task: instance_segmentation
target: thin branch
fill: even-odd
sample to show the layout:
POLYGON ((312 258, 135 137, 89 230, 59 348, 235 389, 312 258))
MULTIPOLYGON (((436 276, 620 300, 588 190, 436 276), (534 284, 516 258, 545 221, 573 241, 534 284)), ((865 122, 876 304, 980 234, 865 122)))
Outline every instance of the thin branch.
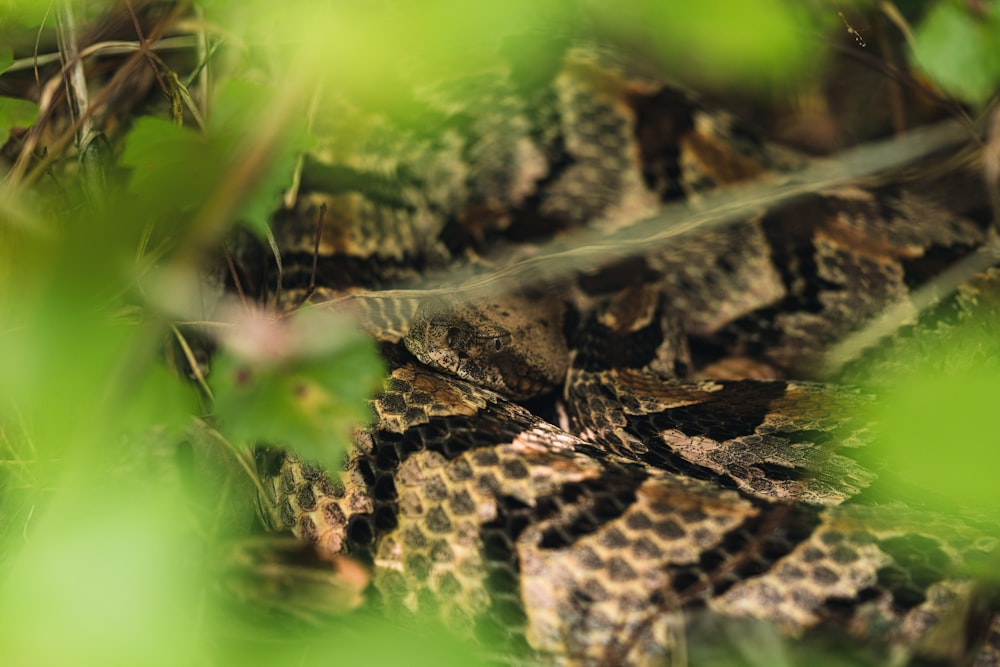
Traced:
POLYGON ((730 189, 707 196, 697 205, 682 201, 665 206, 655 215, 609 233, 593 229, 543 243, 530 258, 518 261, 487 274, 477 274, 474 268, 438 272, 400 289, 352 295, 311 306, 325 308, 358 301, 425 300, 442 294, 457 295, 471 299, 512 291, 529 284, 543 284, 558 281, 578 271, 590 270, 612 261, 665 250, 681 236, 715 229, 745 220, 764 211, 772 211, 809 195, 849 185, 874 181, 878 175, 905 167, 932 154, 981 141, 979 134, 971 136, 963 121, 953 119, 907 132, 902 136, 856 147, 829 158, 811 160, 795 171, 773 175, 769 180, 730 189))
POLYGON ((135 32, 139 39, 140 49, 150 66, 159 84, 162 91, 169 99, 171 96, 169 89, 163 79, 158 66, 151 53, 147 42, 143 33, 142 28, 133 6, 132 0, 125 0, 126 7, 132 20, 135 32))
POLYGON ((75 127, 77 146, 82 150, 93 131, 91 116, 88 112, 89 105, 86 79, 82 60, 79 55, 75 21, 69 0, 60 0, 56 12, 57 37, 62 65, 62 78, 64 83, 72 121, 75 127))
MULTIPOLYGON (((30 186, 40 178, 61 155, 63 150, 71 143, 78 129, 78 122, 52 141, 47 148, 47 152, 29 172, 28 168, 42 132, 54 112, 54 105, 40 103, 41 109, 38 122, 32 128, 25 141, 25 148, 7 175, 6 184, 10 187, 19 185, 30 186)), ((105 87, 93 97, 86 118, 92 113, 93 109, 105 103, 122 84, 134 74, 134 69, 140 64, 138 52, 127 60, 105 87)), ((151 43, 157 41, 169 26, 173 24, 184 9, 185 3, 179 3, 170 14, 157 24, 148 38, 151 43)))
MULTIPOLYGON (((906 110, 904 103, 902 85, 898 78, 890 77, 887 81, 890 110, 894 134, 898 135, 903 133, 907 126, 906 110)), ((886 24, 887 19, 883 13, 877 13, 875 19, 878 45, 882 59, 887 63, 899 69, 896 65, 893 51, 888 38, 886 24)))
POLYGON ((955 290, 973 276, 1000 262, 1000 245, 994 233, 989 241, 977 251, 960 260, 925 285, 911 293, 910 298, 891 305, 879 316, 872 320, 860 330, 849 335, 831 348, 824 356, 822 374, 832 378, 848 363, 858 357, 864 350, 874 346, 912 320, 915 315, 928 309, 955 290))
MULTIPOLYGON (((92 55, 98 54, 108 56, 129 54, 140 50, 141 46, 138 42, 123 40, 108 40, 92 44, 80 50, 79 55, 84 59, 92 55)), ((37 85, 41 88, 38 71, 39 67, 61 61, 61 55, 58 51, 53 53, 37 54, 29 58, 17 59, 1 72, 0 76, 10 73, 30 69, 35 70, 37 85)), ((182 35, 161 39, 148 45, 149 50, 154 52, 191 49, 197 45, 196 40, 192 36, 182 35)))
MULTIPOLYGON (((34 75, 36 86, 40 93, 42 87, 39 70, 40 59, 38 51, 41 40, 44 27, 48 19, 49 14, 52 6, 48 6, 37 31, 33 51, 33 56, 31 63, 34 75)), ((11 71, 15 68, 13 64, 4 71, 11 71)), ((58 58, 59 54, 55 54, 58 58)))
POLYGON ((186 360, 198 385, 209 399, 214 401, 214 396, 201 369, 193 350, 188 343, 185 337, 176 325, 170 325, 171 330, 176 340, 181 347, 186 360))

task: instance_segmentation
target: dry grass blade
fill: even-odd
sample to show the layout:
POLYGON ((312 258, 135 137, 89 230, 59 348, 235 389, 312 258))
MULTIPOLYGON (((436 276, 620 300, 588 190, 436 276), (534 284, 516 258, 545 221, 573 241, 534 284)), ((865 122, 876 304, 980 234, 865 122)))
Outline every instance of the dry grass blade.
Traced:
POLYGON ((976 252, 960 260, 939 275, 934 280, 912 292, 908 300, 896 303, 861 329, 845 338, 827 352, 824 358, 822 374, 829 377, 835 376, 846 364, 859 357, 863 351, 877 344, 907 324, 913 322, 916 315, 930 308, 976 274, 1000 262, 1000 240, 992 233, 990 241, 976 252))
POLYGON ((57 33, 61 59, 63 66, 63 78, 72 119, 76 127, 76 144, 82 149, 93 131, 92 123, 88 109, 87 85, 82 60, 78 51, 76 28, 72 8, 68 0, 62 0, 58 6, 56 14, 57 33))
POLYGON ((334 308, 359 300, 414 302, 445 294, 473 299, 510 292, 526 286, 553 283, 579 271, 591 270, 616 260, 666 250, 681 236, 737 224, 765 211, 772 211, 814 193, 861 182, 875 182, 880 174, 904 168, 932 154, 962 148, 971 141, 979 143, 978 136, 971 136, 964 121, 951 120, 917 129, 895 138, 872 143, 845 151, 831 158, 813 160, 798 171, 777 175, 766 182, 737 187, 705 197, 697 206, 686 202, 667 205, 656 215, 615 231, 590 230, 542 244, 532 257, 514 262, 488 274, 478 274, 471 268, 430 275, 419 282, 405 288, 335 299, 315 307, 334 308))

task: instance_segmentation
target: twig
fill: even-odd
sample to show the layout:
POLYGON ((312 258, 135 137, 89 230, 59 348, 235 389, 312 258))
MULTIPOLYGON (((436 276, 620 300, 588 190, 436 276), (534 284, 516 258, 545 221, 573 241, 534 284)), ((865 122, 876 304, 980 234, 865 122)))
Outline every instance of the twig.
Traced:
POLYGON ((171 94, 161 75, 157 62, 153 58, 147 42, 143 33, 142 28, 133 6, 132 0, 125 0, 126 7, 132 20, 135 32, 139 40, 140 46, 140 50, 150 66, 165 96, 171 99, 171 94))
POLYGON ((849 335, 831 348, 824 356, 822 374, 832 378, 848 363, 859 356, 866 349, 872 347, 910 321, 914 315, 928 309, 956 289, 974 275, 996 264, 1000 259, 1000 244, 994 234, 986 244, 976 252, 960 260, 939 275, 932 281, 911 293, 910 298, 891 305, 884 312, 858 331, 849 335))
MULTIPOLYGON (((54 105, 40 102, 41 109, 39 119, 25 138, 25 146, 14 165, 8 173, 5 184, 10 188, 20 185, 29 186, 39 179, 60 156, 76 135, 79 121, 51 142, 46 153, 29 173, 28 168, 44 127, 54 112, 54 105)), ((133 73, 139 62, 137 53, 131 57, 115 74, 107 85, 95 95, 85 117, 88 119, 94 108, 104 103, 133 73)), ((184 9, 185 3, 178 3, 173 9, 171 13, 156 25, 148 38, 150 42, 155 42, 175 20, 184 9)), ((53 94, 49 91, 50 103, 53 94)), ((50 85, 46 85, 46 90, 50 89, 50 85)))
POLYGON ((995 106, 988 114, 989 126, 986 144, 983 150, 982 169, 984 179, 992 210, 994 228, 1000 230, 1000 106, 995 106))
MULTIPOLYGON (((904 104, 902 85, 898 78, 890 77, 887 81, 891 115, 894 134, 898 135, 904 132, 907 126, 906 112, 904 104)), ((875 19, 878 45, 882 59, 891 65, 896 66, 894 55, 890 46, 885 23, 887 19, 883 13, 877 13, 875 19)), ((890 3, 881 3, 885 5, 890 3)))
MULTIPOLYGON (((906 133, 898 138, 875 142, 843 152, 833 158, 813 160, 795 172, 780 175, 767 184, 754 184, 706 196, 697 209, 687 202, 667 205, 656 215, 610 233, 593 230, 543 243, 532 257, 512 263, 487 274, 476 274, 474 267, 435 273, 400 289, 355 293, 323 302, 308 304, 304 308, 334 310, 343 316, 356 318, 363 327, 374 326, 392 339, 404 336, 419 306, 433 307, 435 297, 446 296, 470 301, 511 292, 529 285, 552 285, 576 272, 590 270, 626 258, 664 251, 684 235, 712 230, 744 221, 764 211, 772 212, 803 197, 854 184, 878 185, 874 175, 900 170, 916 161, 946 149, 981 141, 978 135, 971 138, 963 122, 955 119, 906 133), (391 314, 391 326, 383 329, 386 313, 391 314)), ((933 289, 945 294, 993 261, 981 253, 953 268, 947 275, 915 297, 917 304, 933 303, 933 289)), ((866 335, 880 339, 890 327, 899 328, 898 312, 892 311, 866 335)), ((845 341, 843 350, 870 344, 861 332, 856 340, 845 341)), ((828 365, 834 367, 845 353, 833 352, 828 365)))
POLYGON ((88 109, 88 100, 87 85, 82 61, 79 55, 75 23, 69 0, 60 0, 56 12, 57 40, 59 46, 62 65, 62 77, 65 87, 72 120, 75 126, 77 146, 82 150, 93 131, 92 121, 88 109))
MULTIPOLYGON (((140 43, 124 40, 108 40, 88 45, 79 52, 80 57, 84 59, 98 53, 109 56, 129 54, 140 50, 140 43)), ((42 84, 38 78, 38 68, 42 66, 60 61, 62 55, 58 52, 53 53, 37 54, 29 58, 17 59, 1 72, 0 76, 10 73, 28 69, 36 70, 36 82, 40 89, 42 84)), ((154 52, 190 49, 196 46, 196 42, 194 38, 185 35, 161 39, 148 45, 149 50, 154 52)))
POLYGON ((173 334, 178 343, 181 347, 187 362, 198 385, 209 399, 214 401, 214 396, 200 367, 195 356, 194 352, 184 336, 176 325, 171 324, 170 327, 173 334))
POLYGON ((575 272, 589 270, 605 263, 664 250, 682 236, 696 231, 703 232, 747 219, 763 211, 772 211, 810 194, 858 183, 888 171, 897 170, 939 151, 980 140, 978 133, 972 137, 962 120, 950 120, 908 132, 897 138, 874 142, 848 150, 830 158, 812 160, 796 171, 777 175, 768 182, 733 188, 706 196, 697 207, 685 201, 668 205, 655 215, 613 232, 591 230, 544 243, 532 257, 518 261, 485 275, 476 273, 474 268, 436 273, 400 289, 347 297, 320 304, 324 306, 361 298, 388 299, 422 299, 442 294, 458 294, 470 298, 505 292, 530 284, 557 281, 575 272))
MULTIPOLYGON (((42 36, 43 30, 48 18, 52 6, 48 6, 38 29, 36 36, 31 63, 35 79, 36 87, 40 93, 42 86, 40 78, 39 69, 40 59, 38 54, 38 50, 42 36)), ((11 71, 15 68, 13 64, 4 71, 11 71)), ((54 54, 58 58, 60 54, 54 54)))

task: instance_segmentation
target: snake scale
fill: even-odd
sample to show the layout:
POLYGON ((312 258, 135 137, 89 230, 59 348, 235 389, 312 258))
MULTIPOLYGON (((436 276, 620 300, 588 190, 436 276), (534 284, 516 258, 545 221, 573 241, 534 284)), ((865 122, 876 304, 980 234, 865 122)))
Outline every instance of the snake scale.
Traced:
MULTIPOLYGON (((1000 665, 1000 628, 985 588, 955 573, 993 554, 993 539, 960 521, 867 498, 878 477, 852 455, 872 438, 869 426, 854 416, 872 398, 856 390, 808 380, 822 351, 986 241, 987 226, 911 186, 821 189, 789 206, 757 212, 739 225, 682 236, 668 247, 470 301, 440 289, 423 299, 379 298, 377 290, 460 268, 485 276, 510 259, 530 259, 538 243, 585 230, 620 230, 675 200, 694 201, 736 183, 765 179, 799 166, 806 158, 755 136, 730 117, 601 49, 576 47, 546 55, 527 69, 516 51, 491 68, 422 87, 405 110, 378 111, 344 102, 327 115, 332 140, 307 163, 296 205, 276 216, 274 230, 283 257, 283 292, 266 298, 292 304, 312 278, 311 303, 351 294, 381 343, 391 370, 383 392, 372 400, 373 422, 356 433, 356 446, 340 471, 326 471, 276 447, 257 454, 272 524, 316 545, 322 555, 347 554, 373 569, 373 598, 386 606, 442 615, 452 625, 503 639, 511 654, 552 664, 680 664, 735 624, 760 622, 784 635, 830 634, 873 649, 879 661, 1000 665)), ((278 279, 267 261, 247 251, 241 259, 245 289, 266 292, 278 279)))

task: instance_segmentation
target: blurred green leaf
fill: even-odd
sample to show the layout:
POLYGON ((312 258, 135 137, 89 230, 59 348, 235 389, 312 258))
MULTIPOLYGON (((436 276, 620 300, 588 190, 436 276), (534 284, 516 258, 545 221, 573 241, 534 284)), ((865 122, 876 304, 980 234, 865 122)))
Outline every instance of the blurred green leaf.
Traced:
POLYGON ((501 659, 487 660, 482 647, 459 637, 431 620, 408 617, 381 619, 362 616, 360 620, 339 619, 331 626, 321 626, 308 633, 293 634, 294 641, 276 635, 273 628, 244 629, 243 635, 232 629, 229 634, 238 636, 238 641, 230 641, 220 654, 220 664, 279 667, 290 664, 331 663, 348 665, 361 664, 373 667, 395 667, 399 665, 418 667, 471 667, 501 663, 509 647, 499 646, 495 655, 501 659))
POLYGON ((903 486, 891 489, 897 498, 907 498, 918 507, 931 502, 939 511, 961 511, 975 508, 982 512, 1000 512, 1000 487, 996 484, 995 471, 1000 468, 1000 449, 996 446, 1000 425, 1000 413, 997 409, 997 387, 1000 382, 1000 365, 989 350, 996 350, 996 342, 987 338, 995 335, 995 328, 987 334, 965 326, 953 337, 950 350, 942 344, 921 347, 921 356, 914 356, 905 349, 899 355, 901 371, 892 379, 878 378, 882 388, 872 417, 879 425, 880 437, 869 456, 879 458, 892 473, 890 479, 902 480, 903 486), (944 365, 933 363, 941 359, 954 359, 956 363, 944 365), (912 497, 916 488, 920 497, 912 497))
POLYGON ((192 664, 199 641, 197 609, 205 587, 194 546, 178 511, 182 498, 163 484, 150 484, 141 478, 123 479, 95 466, 79 467, 73 479, 65 479, 56 499, 45 509, 38 508, 26 543, 9 566, 11 575, 0 582, 0 604, 5 621, 0 627, 0 663, 7 665, 165 665, 192 664))
POLYGON ((996 91, 1000 82, 1000 7, 995 3, 983 3, 983 17, 972 16, 967 6, 941 0, 935 4, 915 32, 914 56, 921 67, 944 89, 965 102, 978 105, 988 100, 996 91))
MULTIPOLYGON (((51 3, 44 0, 3 0, 0 4, 0 24, 6 29, 12 28, 29 29, 39 25, 50 9, 51 3)), ((1 72, 4 67, 0 67, 1 72)))
POLYGON ((161 364, 157 363, 149 367, 136 378, 138 386, 131 388, 121 405, 123 412, 120 427, 140 433, 147 431, 152 427, 161 428, 177 433, 189 426, 192 415, 198 414, 198 402, 194 386, 180 378, 161 364))
POLYGON ((272 120, 266 114, 275 93, 264 86, 245 81, 230 81, 219 91, 206 131, 201 133, 156 117, 141 117, 128 135, 121 163, 132 170, 128 186, 147 212, 195 211, 201 207, 222 187, 239 188, 234 194, 241 202, 235 214, 261 235, 266 229, 269 217, 279 207, 281 192, 291 181, 297 157, 308 145, 304 114, 299 114, 276 129, 268 125, 272 120), (268 141, 260 168, 239 172, 254 147, 267 132, 277 132, 277 138, 268 141), (235 173, 247 173, 246 179, 233 182, 230 177, 235 173))
POLYGON ((215 407, 221 430, 232 440, 244 443, 267 442, 293 448, 306 458, 317 460, 333 468, 338 466, 349 443, 353 429, 371 421, 367 401, 380 384, 384 370, 374 345, 368 337, 342 323, 314 317, 315 313, 306 311, 290 319, 244 324, 229 340, 229 350, 217 356, 210 383, 216 396, 215 407), (308 338, 323 338, 318 346, 309 345, 308 338))
MULTIPOLYGON (((298 157, 310 146, 310 137, 306 127, 307 116, 304 108, 286 118, 282 119, 277 138, 266 160, 266 164, 256 181, 244 184, 245 194, 238 217, 261 237, 266 230, 271 216, 279 206, 281 195, 291 182, 298 157)), ((222 85, 215 102, 208 124, 207 133, 218 137, 222 144, 236 149, 253 144, 267 130, 274 130, 265 125, 273 121, 263 112, 273 105, 274 91, 271 87, 244 80, 232 79, 222 85)))
MULTIPOLYGON (((39 109, 35 103, 24 100, 0 97, 0 129, 7 130, 14 127, 27 127, 34 123, 37 117, 39 109)), ((0 63, 0 70, 4 69, 2 63, 0 63)))
POLYGON ((628 43, 639 43, 658 55, 665 70, 686 80, 722 82, 741 87, 786 82, 811 71, 820 61, 820 40, 809 37, 821 27, 821 18, 836 20, 835 13, 828 16, 809 13, 804 3, 770 0, 750 3, 739 0, 708 0, 696 3, 659 2, 655 0, 629 0, 613 4, 594 2, 587 3, 606 30, 611 30, 628 43))
POLYGON ((152 212, 167 210, 191 211, 202 204, 216 185, 226 165, 228 157, 222 148, 214 144, 211 139, 189 128, 179 126, 165 119, 154 117, 139 118, 127 137, 125 149, 121 156, 121 164, 132 169, 128 185, 129 190, 152 212))

